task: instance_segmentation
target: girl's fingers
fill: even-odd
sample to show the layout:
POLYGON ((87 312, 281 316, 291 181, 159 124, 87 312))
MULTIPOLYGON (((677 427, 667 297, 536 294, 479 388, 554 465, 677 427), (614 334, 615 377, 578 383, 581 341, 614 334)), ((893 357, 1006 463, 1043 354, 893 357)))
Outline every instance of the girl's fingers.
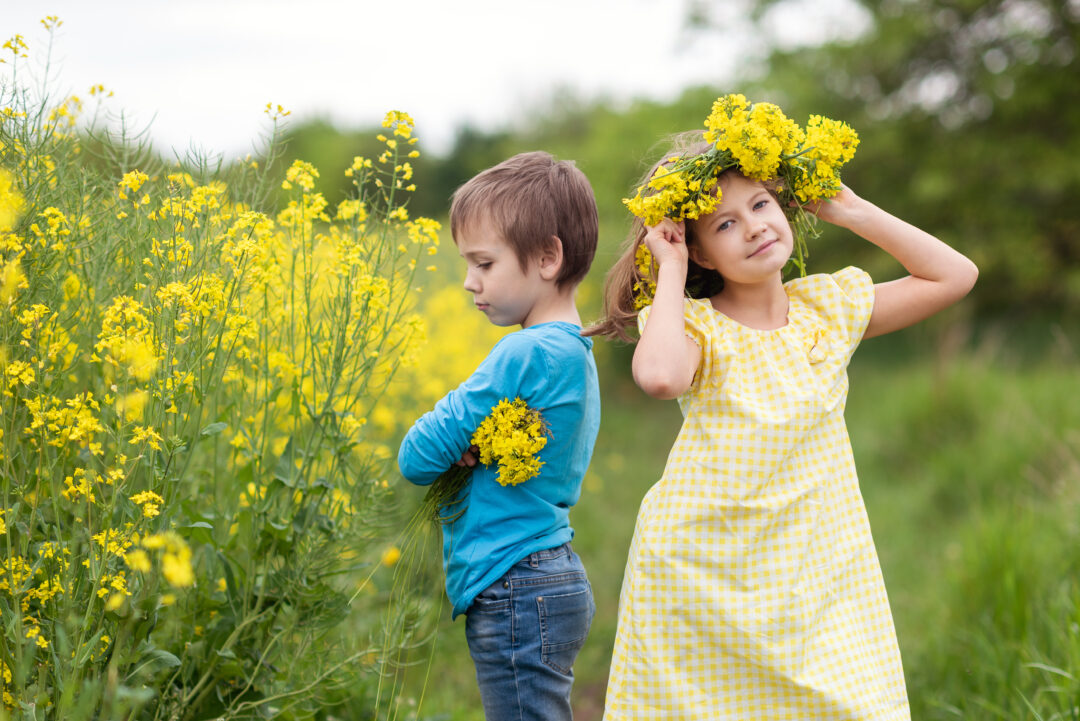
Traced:
POLYGON ((682 241, 685 234, 685 225, 683 220, 675 221, 669 218, 663 218, 656 226, 646 226, 648 232, 646 238, 650 235, 658 235, 671 242, 675 239, 682 241))

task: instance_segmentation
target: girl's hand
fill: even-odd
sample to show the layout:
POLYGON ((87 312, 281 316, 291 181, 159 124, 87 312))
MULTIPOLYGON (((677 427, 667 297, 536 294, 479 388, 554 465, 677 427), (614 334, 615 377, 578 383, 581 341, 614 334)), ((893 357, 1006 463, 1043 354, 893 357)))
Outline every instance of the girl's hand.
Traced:
POLYGON ((864 201, 860 198, 848 187, 842 184, 840 192, 831 198, 814 201, 804 206, 805 209, 828 223, 849 229, 857 218, 860 208, 864 201))
POLYGON ((659 267, 656 292, 653 299, 652 310, 636 346, 632 363, 634 381, 649 395, 655 398, 668 399, 676 398, 690 387, 700 362, 701 349, 685 332, 684 307, 684 291, 688 262, 684 223, 665 218, 655 226, 646 226, 647 231, 644 240, 659 267))
POLYGON ((849 230, 879 247, 894 257, 909 272, 908 276, 876 284, 873 310, 863 337, 869 338, 904 328, 924 319, 957 301, 969 292, 978 277, 978 269, 969 259, 928 233, 895 217, 868 201, 860 198, 843 185, 840 192, 832 198, 806 205, 806 209, 826 221, 849 230))
POLYGON ((674 221, 669 218, 663 218, 660 223, 654 226, 646 226, 647 232, 644 239, 658 266, 662 265, 666 262, 677 261, 686 266, 688 259, 688 253, 685 241, 685 225, 683 221, 674 221))

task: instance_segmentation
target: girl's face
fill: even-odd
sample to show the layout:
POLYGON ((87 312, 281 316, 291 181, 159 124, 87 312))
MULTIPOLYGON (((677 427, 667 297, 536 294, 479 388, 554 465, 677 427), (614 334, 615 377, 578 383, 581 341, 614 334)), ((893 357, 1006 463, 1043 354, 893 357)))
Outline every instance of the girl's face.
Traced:
POLYGON ((776 198, 761 183, 750 180, 736 173, 729 172, 720 177, 722 201, 712 213, 690 222, 694 240, 687 246, 691 259, 700 266, 717 271, 726 283, 751 284, 770 279, 782 270, 793 251, 793 235, 791 227, 776 198))

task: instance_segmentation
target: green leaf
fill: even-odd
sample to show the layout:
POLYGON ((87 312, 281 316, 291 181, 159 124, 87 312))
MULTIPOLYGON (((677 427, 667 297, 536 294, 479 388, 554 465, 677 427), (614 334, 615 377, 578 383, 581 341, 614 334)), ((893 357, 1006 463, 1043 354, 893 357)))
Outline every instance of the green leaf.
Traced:
POLYGON ((200 431, 200 436, 210 436, 218 434, 225 430, 228 426, 228 424, 223 422, 216 422, 208 425, 200 431))
POLYGON ((182 663, 177 656, 163 649, 158 648, 148 641, 144 641, 140 645, 141 657, 128 675, 129 679, 138 674, 152 674, 165 669, 179 667, 182 663))
POLYGON ((85 664, 91 655, 100 652, 99 641, 104 631, 99 629, 90 639, 83 644, 81 648, 77 650, 74 667, 80 668, 85 664))
POLYGON ((296 488, 298 482, 300 478, 300 471, 296 466, 296 460, 298 453, 294 445, 293 438, 290 437, 285 448, 279 458, 274 470, 274 478, 291 488, 296 488))
POLYGON ((211 524, 204 521, 197 521, 186 525, 179 526, 180 529, 188 531, 187 535, 193 540, 205 544, 210 544, 213 540, 212 532, 214 527, 211 524))

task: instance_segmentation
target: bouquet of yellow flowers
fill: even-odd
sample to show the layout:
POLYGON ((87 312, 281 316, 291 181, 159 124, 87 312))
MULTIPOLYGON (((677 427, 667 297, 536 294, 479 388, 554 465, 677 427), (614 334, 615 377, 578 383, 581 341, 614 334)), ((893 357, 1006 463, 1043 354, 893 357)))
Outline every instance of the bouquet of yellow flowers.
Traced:
MULTIPOLYGON (((539 411, 530 407, 520 397, 513 400, 504 399, 496 405, 471 436, 470 442, 477 450, 480 464, 498 466, 497 481, 504 486, 519 484, 538 475, 543 462, 536 455, 545 447, 549 433, 547 426, 539 411)), ((425 495, 423 506, 425 515, 442 524, 454 521, 464 512, 464 508, 447 513, 443 511, 463 502, 458 496, 471 474, 471 467, 455 465, 439 476, 425 495)))
MULTIPOLYGON (((676 220, 695 219, 712 212, 722 200, 717 178, 723 171, 734 168, 750 179, 770 183, 792 223, 796 242, 792 261, 801 273, 805 274, 806 237, 816 235, 812 216, 802 208, 805 203, 831 197, 841 190, 840 168, 853 157, 859 142, 856 132, 845 123, 816 115, 811 115, 805 129, 785 116, 779 107, 771 103, 751 103, 742 94, 730 94, 716 99, 705 122, 704 140, 711 146, 700 154, 677 155, 665 159, 651 176, 637 188, 634 196, 623 200, 628 209, 648 225, 655 225, 666 216, 676 220)), ((635 290, 644 305, 651 301, 654 284, 650 282, 652 259, 647 247, 643 245, 636 259, 640 281, 635 290)))

